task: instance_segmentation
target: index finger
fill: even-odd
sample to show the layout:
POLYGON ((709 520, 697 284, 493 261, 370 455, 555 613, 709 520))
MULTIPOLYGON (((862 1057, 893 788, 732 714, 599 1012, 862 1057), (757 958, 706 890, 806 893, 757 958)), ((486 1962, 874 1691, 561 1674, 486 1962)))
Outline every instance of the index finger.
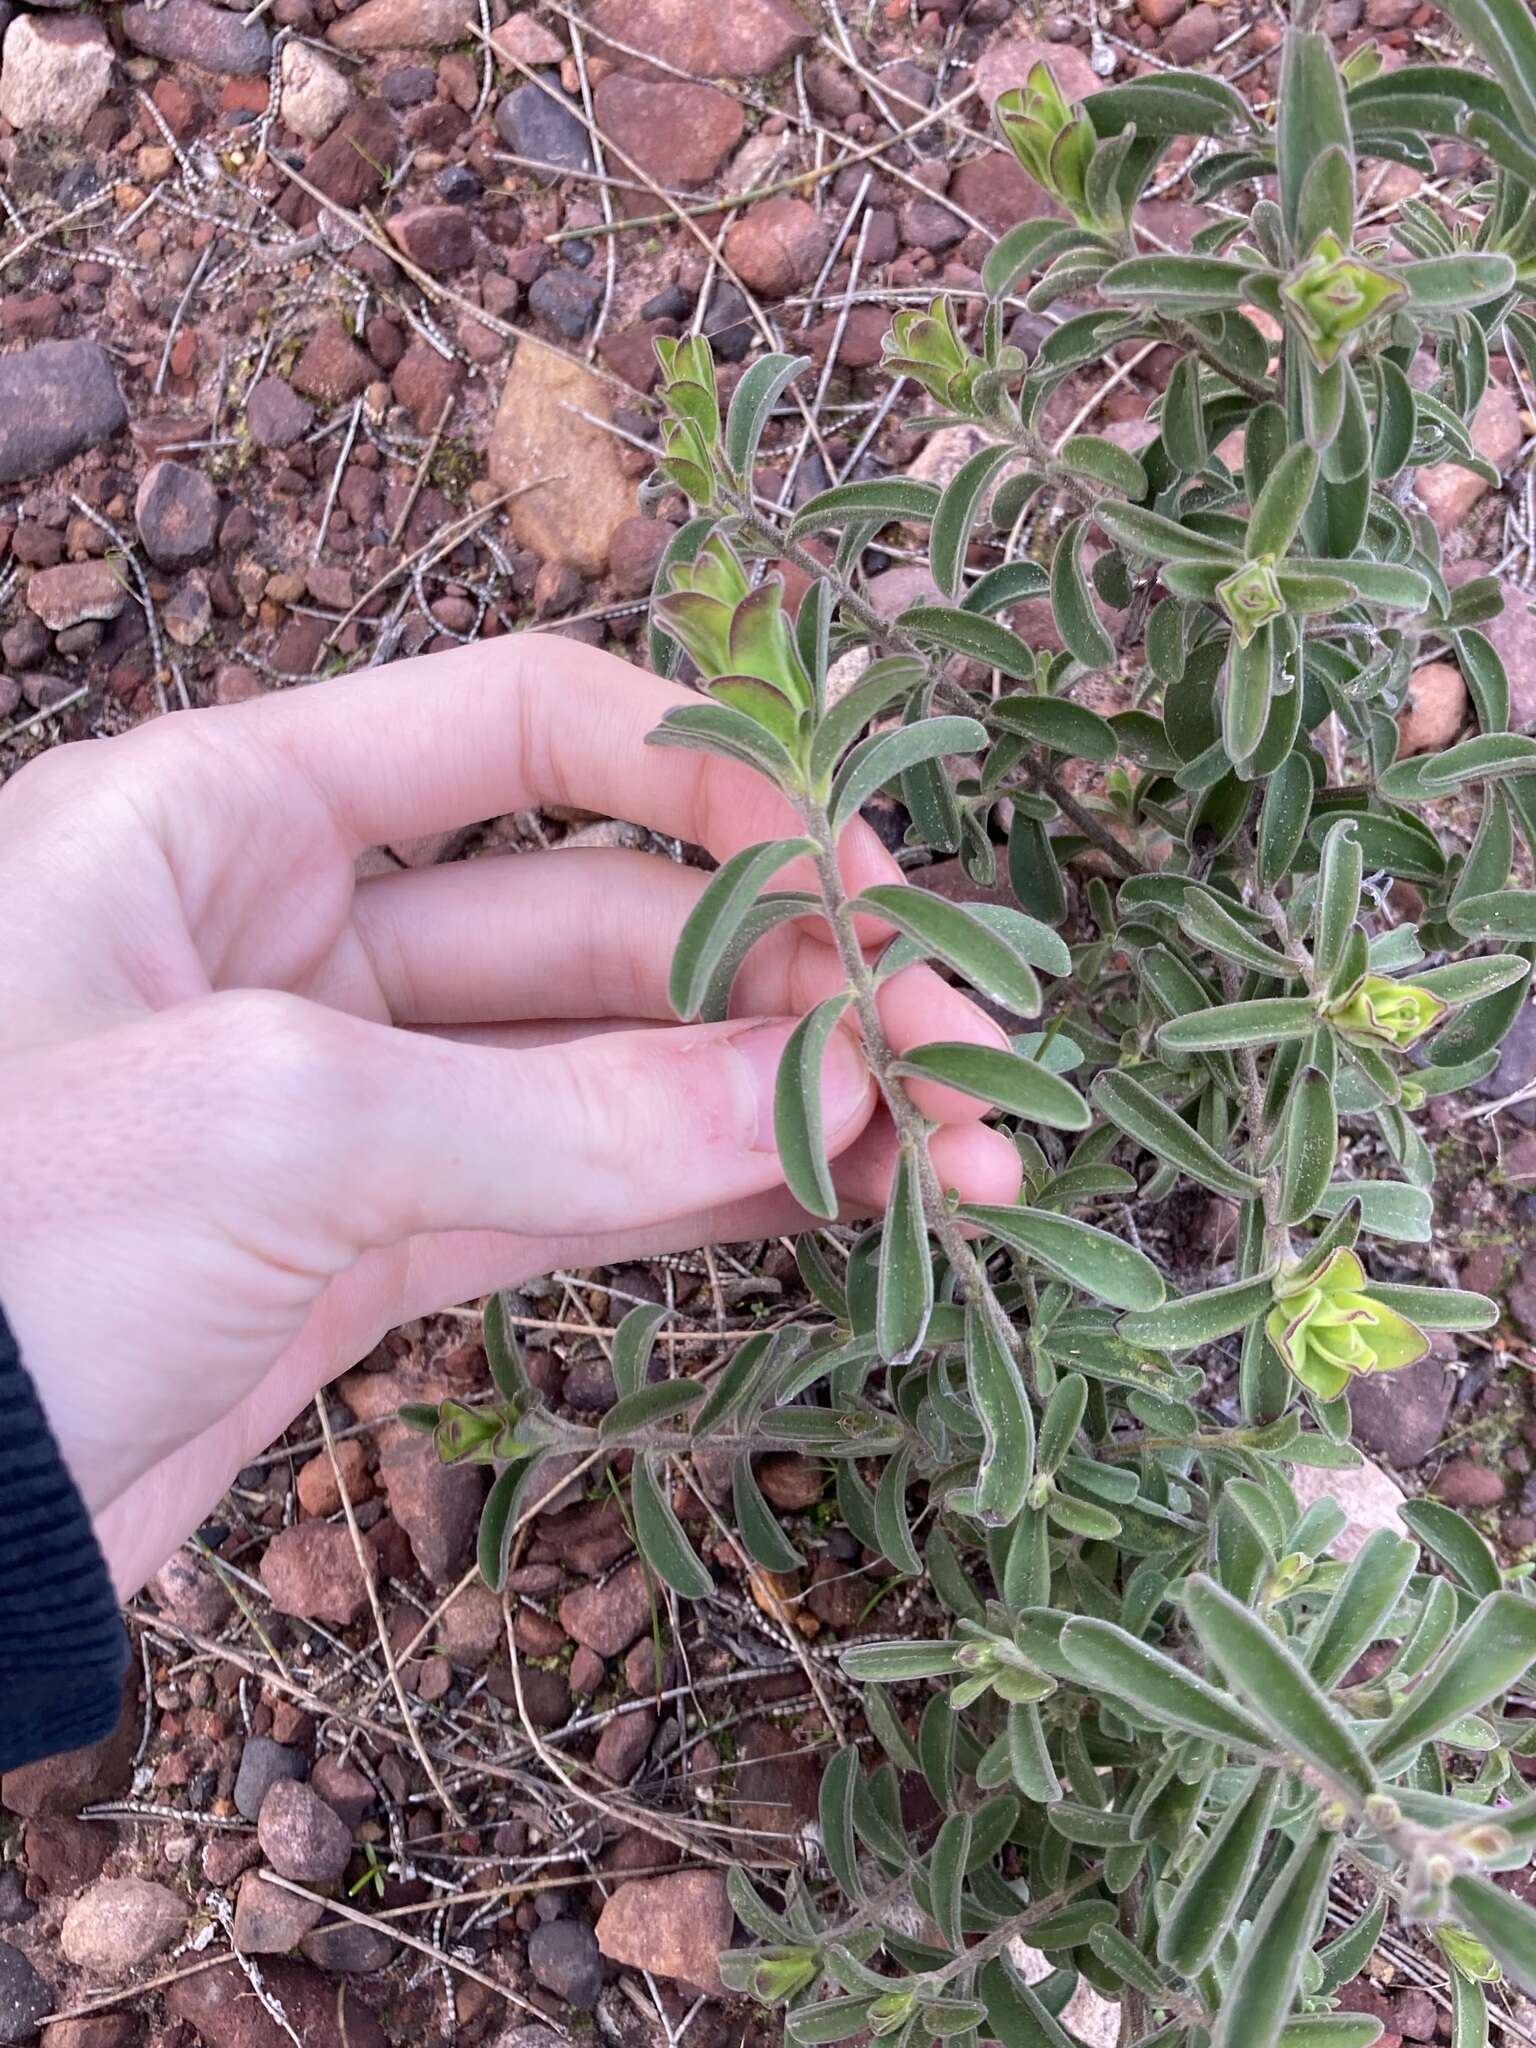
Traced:
MULTIPOLYGON (((279 750, 320 794, 338 825, 357 849, 440 832, 519 809, 559 804, 593 811, 707 848, 720 860, 752 843, 796 834, 800 824, 787 800, 751 770, 697 752, 647 747, 646 738, 672 708, 701 701, 694 693, 593 648, 557 636, 528 633, 417 658, 207 714, 243 754, 259 746, 279 750)), ((901 878, 896 864, 869 827, 857 822, 841 840, 840 865, 849 891, 901 878)), ((802 878, 790 869, 781 885, 799 886, 802 878)))

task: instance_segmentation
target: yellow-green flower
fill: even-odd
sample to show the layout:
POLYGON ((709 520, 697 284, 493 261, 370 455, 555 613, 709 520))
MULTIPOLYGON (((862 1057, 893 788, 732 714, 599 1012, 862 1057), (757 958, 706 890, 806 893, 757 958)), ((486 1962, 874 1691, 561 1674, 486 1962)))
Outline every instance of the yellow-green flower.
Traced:
POLYGON ((1074 215, 1087 224, 1086 180, 1096 141, 1094 126, 1085 110, 1073 111, 1047 64, 1042 61, 1032 66, 1024 85, 1003 92, 993 105, 994 119, 1022 168, 1046 191, 1063 202, 1074 215))
POLYGON ((1352 349, 1361 329, 1378 314, 1393 307, 1407 295, 1402 281, 1371 267, 1345 246, 1331 230, 1323 231, 1305 260, 1280 287, 1294 323, 1319 369, 1326 369, 1342 354, 1352 349))
POLYGON ((897 313, 884 339, 882 369, 891 374, 908 376, 951 410, 964 411, 969 405, 975 380, 985 365, 969 351, 958 330, 951 300, 935 297, 926 313, 912 310, 897 313))
POLYGON ((1327 1022, 1343 1037, 1354 1042, 1403 1050, 1415 1043, 1442 1019, 1448 1006, 1426 989, 1369 973, 1324 1012, 1327 1022))
POLYGON ((1342 1248, 1332 1254, 1318 1273, 1298 1285, 1294 1278, 1277 1277, 1273 1291, 1274 1303, 1266 1323, 1267 1334, 1290 1370, 1305 1387, 1324 1401, 1336 1398, 1355 1376, 1395 1371, 1412 1364, 1427 1354, 1430 1341, 1418 1327, 1370 1294, 1362 1263, 1353 1252, 1342 1248))
POLYGON ((1275 573, 1271 555, 1244 562, 1233 575, 1217 586, 1217 596, 1240 644, 1246 646, 1260 628, 1286 609, 1275 573))

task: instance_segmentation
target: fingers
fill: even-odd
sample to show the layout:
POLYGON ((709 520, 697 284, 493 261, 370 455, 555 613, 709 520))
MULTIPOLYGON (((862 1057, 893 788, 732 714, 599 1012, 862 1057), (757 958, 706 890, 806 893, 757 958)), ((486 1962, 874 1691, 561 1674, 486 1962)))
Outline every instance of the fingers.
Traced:
MULTIPOLYGON (((367 881, 357 889, 353 921, 391 1015, 401 1024, 453 1026, 606 1017, 673 1019, 667 983, 677 941, 709 878, 698 870, 633 851, 586 849, 476 861, 367 881)), ((732 992, 734 1015, 797 1015, 844 985, 844 970, 831 949, 798 924, 771 933, 749 953, 732 992)), ((882 1025, 895 1052, 937 1040, 1006 1047, 1006 1035, 971 1002, 930 969, 916 964, 886 981, 878 995, 882 1025)), ((951 1089, 917 1083, 912 1099, 934 1123, 977 1119, 986 1106, 951 1089)))
MULTIPOLYGON (((331 1127, 305 1136, 323 1176, 316 1198, 344 1205, 335 1217, 358 1251, 422 1232, 485 1228, 521 1233, 577 1235, 635 1227, 725 1205, 772 1189, 782 1180, 772 1119, 779 1058, 794 1026, 791 1019, 608 1034, 520 1053, 380 1028, 320 1011, 323 1064, 306 1086, 320 1114, 329 1103, 331 1127), (388 1169, 363 1177, 356 1162, 371 1155, 388 1169)), ((828 1153, 841 1153, 866 1124, 875 1106, 874 1084, 852 1035, 837 1031, 828 1046, 822 1077, 822 1108, 828 1153)))
MULTIPOLYGON (((241 1403, 135 1481, 96 1516, 96 1528, 121 1599, 130 1597, 213 1508, 241 1466, 276 1440, 326 1382, 368 1352, 389 1328, 556 1268, 583 1268, 695 1248, 700 1243, 748 1242, 804 1229, 814 1221, 781 1189, 705 1212, 591 1238, 526 1238, 487 1232, 443 1233, 366 1254, 330 1286, 297 1339, 241 1403)), ((999 1203, 1015 1200, 1021 1173, 1015 1148, 998 1131, 973 1127, 936 1133, 930 1149, 941 1180, 968 1201, 999 1203)), ((846 1179, 844 1220, 852 1221, 883 1210, 896 1157, 889 1126, 856 1140, 839 1164, 839 1179, 846 1179)))
MULTIPOLYGON (((515 810, 552 804, 582 807, 709 848, 722 858, 748 844, 798 833, 799 823, 786 801, 760 775, 699 753, 650 747, 645 743, 670 708, 701 701, 692 693, 603 653, 558 636, 528 633, 413 660, 200 716, 207 733, 238 759, 263 746, 280 754, 311 784, 357 849, 448 829, 515 810)), ((839 849, 844 881, 853 894, 874 882, 900 879, 895 863, 869 828, 855 822, 839 849)))

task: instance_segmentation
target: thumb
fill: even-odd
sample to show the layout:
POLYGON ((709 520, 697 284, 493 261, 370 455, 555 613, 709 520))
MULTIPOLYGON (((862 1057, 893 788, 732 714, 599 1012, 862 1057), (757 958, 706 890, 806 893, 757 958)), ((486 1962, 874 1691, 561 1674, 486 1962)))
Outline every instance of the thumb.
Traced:
MULTIPOLYGON (((386 1185, 354 1190, 364 1204, 383 1204, 378 1215, 360 1215, 360 1246, 430 1231, 485 1228, 544 1236, 628 1230, 711 1209, 779 1187, 783 1179, 774 1134, 774 1093, 779 1060, 797 1020, 777 1019, 608 1033, 531 1050, 509 1051, 368 1026, 377 1094, 366 1115, 370 1151, 392 1163, 386 1185)), ((862 1131, 876 1105, 876 1089, 856 1039, 839 1028, 827 1044, 820 1083, 824 1134, 829 1153, 838 1154, 862 1131)))

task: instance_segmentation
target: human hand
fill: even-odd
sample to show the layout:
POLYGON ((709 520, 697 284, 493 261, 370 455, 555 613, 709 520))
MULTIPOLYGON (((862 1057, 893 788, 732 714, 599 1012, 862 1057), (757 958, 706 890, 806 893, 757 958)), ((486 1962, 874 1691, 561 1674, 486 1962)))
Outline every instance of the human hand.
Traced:
MULTIPOLYGON (((665 997, 671 950, 706 876, 636 851, 556 850, 355 880, 362 849, 545 803, 576 804, 706 846, 717 858, 790 828, 782 799, 746 770, 643 744, 681 690, 572 642, 544 636, 502 641, 229 708, 173 716, 121 738, 55 749, 0 792, 0 894, 9 931, 1 962, 0 1297, 122 1590, 137 1586, 205 1515, 240 1465, 282 1431, 321 1385, 400 1322, 548 1270, 796 1229, 807 1221, 782 1186, 770 1119, 775 1062, 795 1015, 842 984, 834 954, 810 926, 780 928, 748 957, 727 1024, 678 1026, 665 997)), ((894 1141, 853 1038, 840 1034, 826 1065, 825 1118, 847 1214, 879 1210, 894 1162, 894 1141)), ((1012 1200, 1019 1181, 1015 1152, 966 1097, 930 1088, 934 1163, 969 1199, 1012 1200)), ((1000 1042, 998 1029, 927 967, 912 967, 884 986, 882 1020, 896 1049, 937 1038, 1000 1042)), ((861 823, 840 849, 849 887, 895 878, 895 864, 861 823)))

